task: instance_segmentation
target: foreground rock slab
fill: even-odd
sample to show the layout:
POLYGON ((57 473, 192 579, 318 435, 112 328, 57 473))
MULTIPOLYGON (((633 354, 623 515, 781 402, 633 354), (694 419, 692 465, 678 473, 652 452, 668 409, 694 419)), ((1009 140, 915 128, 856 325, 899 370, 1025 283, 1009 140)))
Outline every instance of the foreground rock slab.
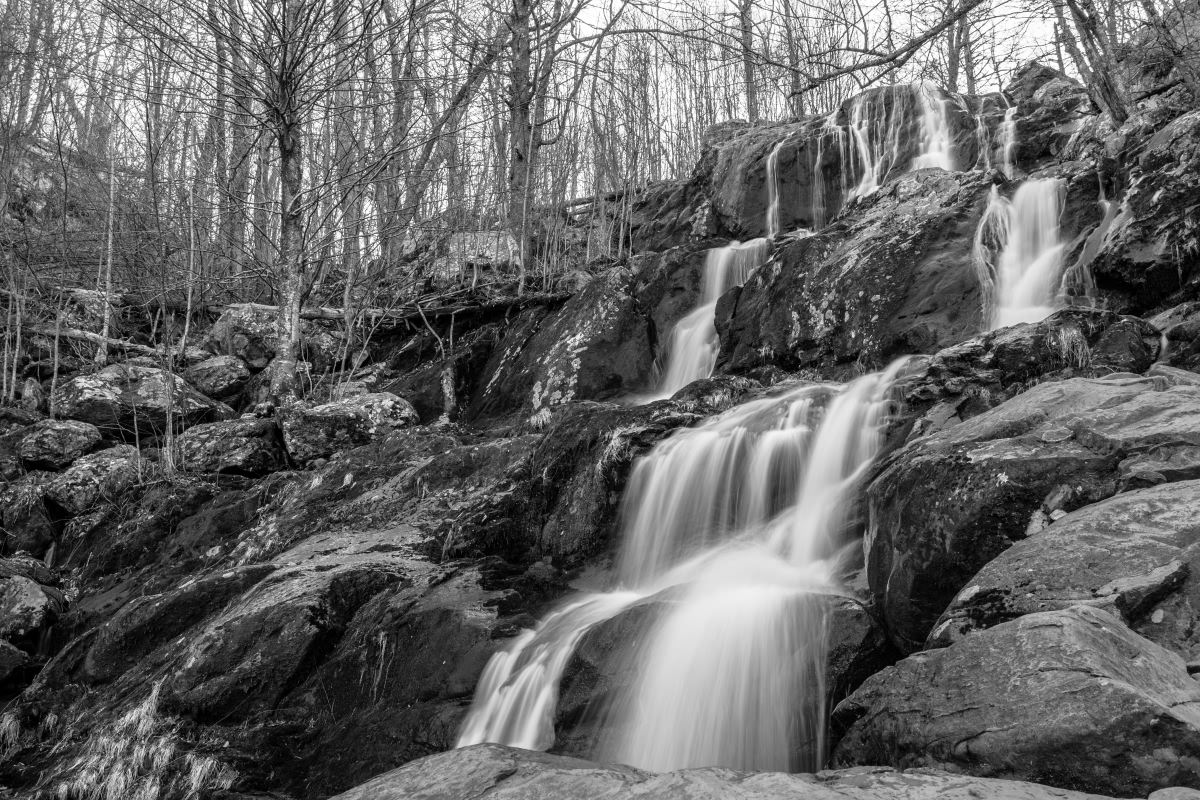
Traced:
POLYGON ((1125 493, 1069 514, 1039 533, 1018 543, 982 569, 956 597, 927 641, 927 647, 947 646, 974 632, 1028 614, 1083 604, 1098 606, 1124 617, 1140 634, 1191 661, 1200 654, 1194 631, 1200 594, 1200 482, 1192 480, 1125 493))
POLYGON ((939 767, 981 776, 1033 781, 1124 796, 1141 796, 1169 786, 1200 787, 1200 684, 1192 679, 1182 658, 1137 635, 1111 614, 1093 607, 1077 606, 1067 610, 1032 614, 963 639, 953 647, 914 655, 872 677, 834 710, 832 724, 835 735, 843 733, 833 757, 836 765, 889 763, 897 767, 939 767))
POLYGON ((963 776, 924 770, 902 772, 886 768, 863 768, 812 774, 744 773, 718 768, 695 769, 658 775, 619 765, 609 765, 495 745, 484 744, 430 756, 401 767, 337 796, 335 800, 458 800, 489 798, 512 800, 539 800, 543 798, 670 798, 674 800, 784 800, 1043 800, 1100 800, 1103 796, 1016 782, 963 776))

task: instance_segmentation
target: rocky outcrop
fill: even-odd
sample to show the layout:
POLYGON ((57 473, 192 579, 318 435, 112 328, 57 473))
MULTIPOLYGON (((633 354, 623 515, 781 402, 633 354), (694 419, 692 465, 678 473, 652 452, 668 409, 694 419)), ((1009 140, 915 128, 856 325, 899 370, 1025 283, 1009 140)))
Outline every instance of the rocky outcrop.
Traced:
POLYGON ((867 569, 870 585, 893 641, 907 653, 919 648, 947 605, 979 569, 1018 541, 1039 532, 1058 516, 1112 495, 1128 485, 1146 458, 1186 457, 1200 442, 1200 386, 1170 386, 1162 379, 1114 376, 1111 380, 1077 379, 1039 385, 1003 404, 939 434, 917 439, 891 456, 868 490, 867 569))
POLYGON ((717 307, 717 328, 722 340, 719 367, 736 373, 767 365, 790 371, 809 368, 835 374, 860 366, 881 366, 897 355, 935 351, 980 331, 983 299, 978 279, 971 265, 971 243, 990 181, 979 173, 957 174, 929 170, 902 177, 870 197, 859 201, 855 215, 813 235, 780 242, 772 259, 749 278, 741 290, 728 292, 717 307))
POLYGON ((287 462, 279 429, 273 419, 239 419, 230 421, 197 425, 181 434, 178 441, 183 468, 191 471, 213 473, 233 473, 252 476, 263 475, 285 468, 287 462))
MULTIPOLYGON (((263 370, 278 352, 277 308, 252 304, 236 304, 227 307, 202 339, 201 346, 214 355, 236 356, 253 371, 263 370)), ((337 336, 315 323, 305 320, 301 326, 301 346, 300 359, 311 363, 315 371, 322 372, 333 366, 340 357, 342 342, 337 336)))
POLYGON ((526 321, 511 328, 489 361, 482 380, 483 388, 469 410, 468 416, 475 417, 513 411, 528 413, 577 400, 608 398, 648 387, 652 376, 653 353, 647 323, 639 312, 633 292, 634 276, 628 269, 616 268, 596 277, 558 311, 544 318, 539 311, 525 311, 526 321))
POLYGON ((107 435, 129 439, 160 436, 167 430, 168 418, 177 431, 199 422, 225 419, 233 416, 232 409, 199 393, 178 376, 154 367, 117 364, 105 368, 94 374, 75 377, 59 388, 52 400, 56 415, 93 424, 107 435))
POLYGON ((388 392, 364 394, 310 408, 298 407, 281 412, 281 427, 285 446, 290 456, 301 464, 329 456, 336 452, 363 445, 390 432, 419 422, 416 412, 406 400, 388 392))
POLYGON ((801 797, 807 800, 951 800, 968 797, 977 800, 1105 800, 1098 795, 1052 789, 1028 783, 955 775, 924 770, 905 772, 881 768, 824 771, 818 774, 742 773, 720 768, 692 769, 658 775, 621 765, 609 765, 488 744, 484 744, 423 758, 337 796, 334 800, 405 800, 422 797, 431 800, 472 800, 488 798, 518 800, 555 797, 606 798, 625 800, 647 797, 674 798, 678 800, 782 800, 801 797))
POLYGON ((881 764, 943 768, 972 775, 1008 778, 1138 798, 1165 786, 1200 786, 1200 685, 1189 676, 1182 659, 1130 631, 1119 619, 1093 607, 1031 614, 968 637, 950 648, 913 655, 873 677, 834 711, 833 725, 840 738, 833 759, 836 765, 881 764))
POLYGON ((251 372, 243 360, 233 355, 220 355, 207 358, 187 368, 183 374, 184 379, 204 395, 221 400, 229 399, 241 391, 251 377, 251 372))
POLYGON ((32 427, 20 440, 19 453, 21 460, 26 469, 60 470, 68 466, 98 444, 102 438, 99 429, 88 423, 75 420, 48 420, 32 427))
MULTIPOLYGON (((1035 535, 1020 542, 981 569, 956 596, 930 635, 929 647, 949 646, 965 636, 1024 615, 1084 604, 1103 608, 1121 617, 1144 637, 1180 655, 1186 662, 1200 660, 1200 643, 1193 630, 1200 598, 1200 481, 1190 480, 1125 493, 1066 515, 1035 535)), ((1184 474, 1190 478, 1200 477, 1200 461, 1194 461, 1184 474)))

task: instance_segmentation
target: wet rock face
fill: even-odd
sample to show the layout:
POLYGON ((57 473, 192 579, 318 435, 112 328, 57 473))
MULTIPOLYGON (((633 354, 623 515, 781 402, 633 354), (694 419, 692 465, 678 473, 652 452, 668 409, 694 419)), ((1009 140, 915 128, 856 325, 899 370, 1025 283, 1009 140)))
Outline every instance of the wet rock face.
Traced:
POLYGON ((808 367, 832 372, 853 365, 878 366, 901 354, 935 351, 980 331, 983 295, 971 262, 971 241, 991 182, 981 175, 924 171, 900 179, 861 202, 861 212, 812 236, 779 242, 771 261, 752 275, 740 292, 729 292, 717 306, 717 326, 721 339, 720 367, 737 373, 768 365, 791 371, 808 367))
POLYGON ((727 244, 724 240, 704 240, 670 249, 664 252, 638 256, 631 260, 630 267, 636 277, 634 291, 639 305, 652 324, 652 337, 656 354, 661 363, 670 333, 675 324, 698 306, 705 287, 705 266, 709 249, 727 244))
POLYGON ((1016 105, 1016 139, 1012 154, 1014 166, 1025 171, 1030 171, 1061 153, 1079 127, 1082 120, 1092 113, 1090 101, 1083 86, 1054 69, 1036 62, 1031 62, 1018 70, 1005 90, 1016 105))
POLYGON ((551 797, 606 798, 625 800, 646 797, 675 798, 679 800, 712 800, 729 797, 738 800, 782 800, 799 797, 808 800, 952 800, 968 797, 978 800, 1106 800, 1099 795, 1053 789, 1033 784, 924 771, 900 772, 881 767, 822 772, 818 774, 744 773, 718 768, 692 769, 663 774, 645 772, 626 766, 605 764, 487 744, 483 744, 430 756, 378 777, 337 796, 335 800, 405 800, 417 798, 432 800, 500 800, 532 800, 551 797))
MULTIPOLYGON (((985 413, 938 434, 915 440, 891 456, 868 489, 869 525, 866 542, 868 579, 893 641, 907 653, 920 648, 946 607, 979 569, 1020 540, 1036 535, 1063 514, 1141 484, 1127 476, 1144 470, 1144 458, 1185 458, 1200 441, 1200 386, 1170 386, 1162 379, 1134 377, 1108 380, 1074 380, 1042 384, 985 413)), ((1188 476, 1187 471, 1157 472, 1163 481, 1188 476)))
POLYGON ((297 462, 302 464, 368 443, 393 431, 419 422, 416 412, 406 400, 388 392, 364 394, 307 409, 299 408, 286 411, 280 415, 284 443, 290 456, 297 462))
POLYGON ((33 427, 20 439, 19 452, 22 463, 28 469, 57 470, 65 468, 100 442, 101 434, 98 428, 88 423, 75 420, 48 420, 33 427))
POLYGON ((512 327, 489 361, 483 377, 483 388, 467 415, 471 417, 517 411, 528 413, 577 400, 612 397, 647 388, 652 378, 653 355, 647 322, 639 311, 633 292, 634 275, 627 269, 615 268, 596 277, 558 311, 541 319, 531 313, 526 324, 512 327))
POLYGON ((91 423, 108 435, 133 441, 137 437, 152 437, 161 435, 166 431, 168 415, 177 431, 199 422, 227 419, 234 415, 230 408, 199 393, 180 377, 154 367, 119 364, 107 367, 92 375, 77 376, 61 386, 52 401, 57 416, 91 423))
POLYGON ((1032 781, 1138 798, 1164 786, 1200 786, 1200 685, 1190 677, 1181 658, 1130 631, 1120 620, 1099 609, 1083 607, 1033 614, 968 637, 950 648, 913 655, 870 679, 834 711, 833 726, 841 736, 834 755, 835 765, 890 764, 899 767, 937 767, 977 775, 1032 781))
POLYGON ((194 426, 179 436, 178 443, 184 468, 192 471, 214 473, 224 472, 245 475, 264 475, 284 468, 287 462, 278 425, 271 419, 240 419, 194 426))
MULTIPOLYGON (((1046 529, 1018 543, 981 569, 954 599, 930 635, 927 647, 949 646, 964 637, 1027 614, 1084 604, 1102 608, 1121 617, 1143 636, 1190 661, 1200 660, 1200 639, 1193 629, 1200 599, 1200 481, 1191 480, 1127 492, 1072 513, 1050 524, 1046 529)), ((1200 478, 1200 448, 1188 447, 1191 465, 1186 475, 1200 478)))
POLYGON ((1122 203, 1109 235, 1110 240, 1092 267, 1098 284, 1113 283, 1128 292, 1132 308, 1149 309, 1185 285, 1196 273, 1200 258, 1200 230, 1195 226, 1200 196, 1200 111, 1193 111, 1172 121, 1152 136, 1141 146, 1129 168, 1122 203))

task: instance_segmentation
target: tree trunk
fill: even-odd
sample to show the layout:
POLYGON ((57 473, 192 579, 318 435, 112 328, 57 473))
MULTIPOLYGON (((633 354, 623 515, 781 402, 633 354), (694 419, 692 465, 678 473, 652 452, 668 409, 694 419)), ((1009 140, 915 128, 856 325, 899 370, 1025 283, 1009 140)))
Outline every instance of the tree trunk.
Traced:
POLYGON ((753 59, 753 41, 752 0, 740 0, 739 9, 739 22, 743 71, 745 86, 748 120, 753 124, 758 122, 760 118, 759 103, 755 80, 755 71, 753 59))
POLYGON ((300 312, 303 289, 303 236, 300 203, 303 175, 300 127, 296 120, 288 119, 281 124, 278 139, 280 175, 279 315, 277 319, 278 348, 272 367, 271 393, 282 401, 296 396, 298 387, 296 378, 301 326, 300 312))

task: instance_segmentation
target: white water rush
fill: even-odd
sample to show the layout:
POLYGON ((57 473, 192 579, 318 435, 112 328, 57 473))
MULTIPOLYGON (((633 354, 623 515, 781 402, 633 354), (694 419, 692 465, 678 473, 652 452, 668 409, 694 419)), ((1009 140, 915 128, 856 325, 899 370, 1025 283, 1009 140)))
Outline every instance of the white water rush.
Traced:
POLYGON ((974 259, 984 291, 985 315, 990 330, 1044 319, 1062 305, 1063 245, 1059 235, 1062 183, 1059 179, 1049 178, 1023 182, 1010 202, 993 187, 989 204, 978 226, 974 246, 974 259))
POLYGON ((714 370, 719 350, 719 340, 715 324, 715 313, 717 302, 726 291, 745 282, 753 270, 765 263, 771 249, 771 240, 760 238, 743 243, 733 242, 728 246, 712 249, 707 253, 704 268, 704 286, 699 306, 673 326, 666 350, 666 363, 654 399, 667 398, 693 381, 709 377, 714 370))
POLYGON ((825 669, 829 600, 839 593, 840 564, 857 524, 856 491, 880 444, 896 365, 887 372, 867 375, 846 386, 806 385, 773 398, 753 401, 665 440, 635 466, 622 511, 622 545, 615 591, 577 596, 520 636, 486 667, 457 746, 488 742, 545 750, 554 742, 554 714, 561 676, 580 639, 593 627, 640 602, 656 604, 651 626, 618 656, 631 667, 632 680, 609 695, 598 715, 606 732, 596 746, 595 756, 659 772, 706 765, 752 770, 816 769, 823 763, 826 709, 825 669))

